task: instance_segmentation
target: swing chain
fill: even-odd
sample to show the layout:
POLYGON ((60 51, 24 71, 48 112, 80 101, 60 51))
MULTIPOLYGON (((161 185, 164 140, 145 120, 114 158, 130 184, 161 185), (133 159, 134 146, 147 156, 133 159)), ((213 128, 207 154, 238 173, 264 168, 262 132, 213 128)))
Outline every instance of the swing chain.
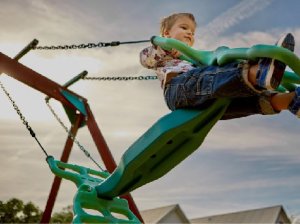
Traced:
POLYGON ((55 112, 53 108, 50 104, 49 100, 47 98, 46 103, 51 112, 59 123, 61 125, 68 135, 79 148, 88 158, 92 160, 97 167, 102 171, 105 171, 95 160, 90 154, 84 147, 76 138, 71 132, 68 128, 60 118, 56 112, 55 112))
POLYGON ((76 44, 68 45, 61 45, 53 46, 55 45, 49 46, 37 46, 32 49, 37 50, 68 50, 79 49, 94 48, 111 47, 118 46, 122 44, 132 44, 139 43, 150 42, 150 40, 141 40, 139 41, 132 41, 122 42, 118 41, 106 42, 93 43, 83 44, 74 45, 76 44))
POLYGON ((90 80, 107 81, 127 81, 140 80, 138 81, 147 80, 154 80, 158 79, 157 76, 153 76, 147 75, 149 76, 120 76, 114 77, 116 76, 110 77, 84 77, 83 80, 90 80))
POLYGON ((1 89, 2 89, 7 96, 8 98, 12 104, 15 111, 16 111, 20 118, 23 123, 26 127, 30 133, 32 137, 35 137, 35 133, 34 132, 30 126, 21 112, 19 108, 8 92, 5 88, 3 84, 0 82, 1 89))
POLYGON ((19 108, 15 102, 12 98, 11 96, 2 83, 3 82, 0 82, 0 86, 1 88, 4 92, 10 101, 13 106, 14 110, 16 111, 20 118, 22 122, 26 127, 32 137, 35 138, 36 141, 46 156, 48 157, 48 155, 46 151, 41 144, 37 138, 35 133, 29 124, 26 120, 26 119, 23 115, 19 108))

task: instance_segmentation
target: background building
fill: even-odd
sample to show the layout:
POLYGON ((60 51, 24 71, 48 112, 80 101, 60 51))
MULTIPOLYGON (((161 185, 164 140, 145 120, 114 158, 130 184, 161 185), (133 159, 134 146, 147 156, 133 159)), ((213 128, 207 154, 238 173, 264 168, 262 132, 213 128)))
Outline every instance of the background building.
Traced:
POLYGON ((286 212, 284 208, 280 205, 269 207, 250 210, 234 212, 235 213, 222 214, 211 216, 188 219, 183 211, 178 204, 173 205, 157 208, 141 211, 141 214, 146 224, 147 223, 259 223, 282 224, 286 223, 288 224, 292 223, 286 212))

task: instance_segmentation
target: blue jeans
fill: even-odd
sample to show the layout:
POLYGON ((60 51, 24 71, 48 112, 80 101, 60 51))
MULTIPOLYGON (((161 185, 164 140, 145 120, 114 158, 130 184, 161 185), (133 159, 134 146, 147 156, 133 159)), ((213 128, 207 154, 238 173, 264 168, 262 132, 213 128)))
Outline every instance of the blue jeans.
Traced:
POLYGON ((257 91, 245 80, 247 75, 249 66, 244 62, 235 62, 222 66, 201 66, 172 78, 165 88, 164 94, 166 103, 171 111, 181 108, 185 108, 202 109, 208 106, 217 98, 227 97, 233 99, 222 119, 229 119, 248 116, 255 114, 272 114, 276 113, 273 109, 270 103, 270 97, 274 94, 266 91, 262 92, 257 91))

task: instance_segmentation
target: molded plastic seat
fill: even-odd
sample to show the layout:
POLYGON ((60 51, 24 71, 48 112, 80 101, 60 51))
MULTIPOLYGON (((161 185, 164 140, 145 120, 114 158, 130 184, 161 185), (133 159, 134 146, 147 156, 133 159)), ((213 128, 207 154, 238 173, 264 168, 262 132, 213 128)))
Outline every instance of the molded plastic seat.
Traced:
POLYGON ((159 120, 142 136, 125 152, 116 170, 105 180, 96 187, 98 197, 103 198, 112 198, 129 192, 139 187, 157 179, 163 176, 187 157, 199 147, 210 130, 214 125, 223 115, 230 101, 227 99, 219 99, 208 108, 203 110, 177 110, 163 117, 159 120))

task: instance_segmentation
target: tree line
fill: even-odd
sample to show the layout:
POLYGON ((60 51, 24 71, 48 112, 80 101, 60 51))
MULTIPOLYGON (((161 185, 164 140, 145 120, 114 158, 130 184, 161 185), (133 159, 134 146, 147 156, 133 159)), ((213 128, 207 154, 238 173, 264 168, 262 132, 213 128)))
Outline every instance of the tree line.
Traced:
MULTIPOLYGON (((16 198, 11 198, 5 202, 0 200, 0 223, 39 223, 41 219, 43 213, 39 208, 38 206, 31 202, 25 203, 21 200, 16 198)), ((54 213, 52 216, 50 223, 71 223, 73 217, 72 208, 71 206, 67 206, 67 207, 62 209, 62 211, 54 213)))

